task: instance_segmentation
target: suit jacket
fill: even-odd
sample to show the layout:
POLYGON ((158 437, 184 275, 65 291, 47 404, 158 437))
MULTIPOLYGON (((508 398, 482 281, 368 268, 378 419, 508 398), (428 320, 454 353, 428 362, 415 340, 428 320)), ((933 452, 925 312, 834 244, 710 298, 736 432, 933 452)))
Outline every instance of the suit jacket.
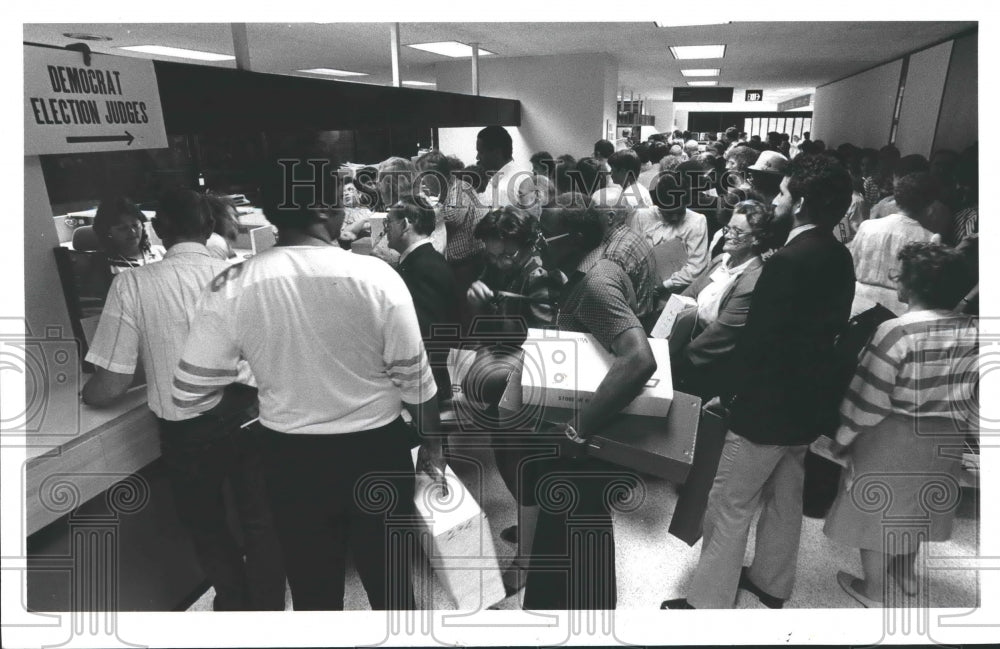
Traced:
POLYGON ((835 337, 846 328, 854 293, 854 270, 851 254, 827 229, 815 228, 800 234, 766 261, 756 285, 743 333, 734 352, 734 369, 731 375, 734 398, 731 408, 730 430, 758 444, 789 445, 809 444, 821 434, 836 430, 841 395, 837 385, 837 358, 834 349, 835 337))
MULTIPOLYGON (((748 266, 723 292, 720 298, 718 318, 705 328, 698 323, 697 309, 687 309, 678 316, 673 331, 682 334, 690 330, 687 340, 676 340, 671 336, 671 357, 674 361, 674 373, 686 391, 706 399, 719 395, 731 371, 732 355, 738 339, 743 331, 750 307, 752 294, 763 268, 763 262, 757 257, 748 266)), ((695 298, 710 282, 710 277, 722 263, 721 256, 705 270, 681 295, 695 298)))
POLYGON ((457 346, 457 334, 452 336, 442 329, 442 324, 458 327, 460 322, 455 297, 457 291, 453 272, 442 254, 429 243, 419 246, 410 252, 399 266, 398 270, 410 292, 438 391, 438 399, 443 400, 451 397, 451 384, 447 369, 447 358, 450 347, 457 346))

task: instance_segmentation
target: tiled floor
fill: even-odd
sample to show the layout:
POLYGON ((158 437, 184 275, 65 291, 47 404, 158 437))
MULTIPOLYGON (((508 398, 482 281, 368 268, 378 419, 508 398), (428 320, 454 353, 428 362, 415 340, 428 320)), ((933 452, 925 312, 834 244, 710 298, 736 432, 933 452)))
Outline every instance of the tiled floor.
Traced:
MULTIPOLYGON (((666 532, 677 499, 672 485, 666 481, 650 479, 646 483, 646 495, 642 505, 633 511, 615 516, 619 609, 658 610, 661 600, 683 596, 697 562, 701 544, 691 547, 666 532)), ((833 542, 822 533, 823 520, 804 518, 795 590, 785 608, 839 608, 860 607, 836 583, 836 572, 843 569, 860 576, 860 562, 857 551, 833 542)), ((499 538, 500 531, 515 522, 514 502, 501 483, 490 453, 481 449, 464 447, 453 439, 454 452, 470 457, 468 461, 454 462, 453 466, 487 514, 501 565, 509 561, 516 548, 499 538)), ((974 571, 923 570, 929 606, 971 608, 978 604, 978 583, 974 571)), ((951 541, 923 546, 918 562, 929 552, 936 557, 975 556, 978 540, 977 491, 965 488, 951 541)), ((415 575, 415 588, 418 593, 428 592, 434 609, 453 609, 455 605, 435 577, 429 586, 421 576, 415 575)), ((346 589, 345 610, 365 610, 369 606, 357 574, 350 569, 346 589)), ((737 608, 764 608, 753 595, 740 591, 736 604, 737 608)), ((211 610, 212 590, 188 610, 211 610)), ((519 608, 518 596, 511 596, 496 605, 499 609, 519 608)), ((747 554, 747 564, 753 553, 753 531, 752 527, 747 554)), ((289 593, 285 609, 292 609, 289 593)))

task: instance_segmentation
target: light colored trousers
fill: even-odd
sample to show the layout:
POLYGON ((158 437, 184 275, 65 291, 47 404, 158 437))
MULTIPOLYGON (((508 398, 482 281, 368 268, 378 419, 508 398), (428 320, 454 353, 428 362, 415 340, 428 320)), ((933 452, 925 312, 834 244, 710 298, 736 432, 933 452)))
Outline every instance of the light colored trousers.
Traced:
POLYGON ((785 600, 791 595, 794 582, 802 521, 802 498, 805 456, 808 446, 778 446, 757 444, 728 431, 717 473, 709 497, 703 525, 702 551, 687 597, 688 602, 696 608, 733 608, 750 525, 758 506, 763 507, 757 526, 754 560, 750 568, 750 578, 762 591, 785 600))

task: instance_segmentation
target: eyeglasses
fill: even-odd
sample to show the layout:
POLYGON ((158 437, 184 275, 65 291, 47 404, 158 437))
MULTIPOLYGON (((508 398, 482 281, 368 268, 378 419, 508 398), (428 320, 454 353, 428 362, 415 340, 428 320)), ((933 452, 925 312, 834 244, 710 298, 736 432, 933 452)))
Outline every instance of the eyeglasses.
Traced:
POLYGON ((506 251, 502 253, 494 253, 487 250, 486 253, 489 258, 497 260, 503 260, 514 261, 518 256, 520 251, 516 249, 512 251, 506 251))
POLYGON ((724 226, 722 229, 723 235, 727 236, 729 239, 734 240, 742 239, 752 234, 751 232, 741 230, 727 226, 724 226))

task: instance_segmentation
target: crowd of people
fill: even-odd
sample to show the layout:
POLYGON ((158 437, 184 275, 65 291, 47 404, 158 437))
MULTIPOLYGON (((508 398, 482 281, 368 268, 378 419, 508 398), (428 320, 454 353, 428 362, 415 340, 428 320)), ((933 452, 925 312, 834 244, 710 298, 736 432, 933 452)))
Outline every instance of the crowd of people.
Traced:
POLYGON ((616 605, 614 529, 606 487, 610 466, 585 454, 586 441, 630 403, 657 368, 648 337, 672 294, 692 300, 673 325, 669 344, 674 385, 725 414, 728 431, 704 520, 700 560, 685 598, 666 600, 662 608, 728 608, 742 587, 777 609, 792 595, 802 519, 804 460, 810 444, 825 433, 848 464, 824 530, 831 538, 860 550, 864 576, 841 574, 835 580, 862 605, 879 606, 892 583, 911 595, 916 589, 913 558, 921 542, 948 539, 955 506, 934 509, 929 532, 913 529, 903 544, 886 545, 879 517, 857 500, 865 479, 904 465, 910 478, 892 485, 894 515, 923 516, 927 483, 959 471, 959 460, 937 451, 976 430, 977 201, 977 149, 902 156, 890 145, 878 151, 772 134, 765 141, 730 128, 705 146, 679 130, 621 150, 603 139, 584 157, 543 152, 515 161, 511 137, 502 126, 479 131, 474 166, 436 150, 411 161, 398 158, 312 183, 288 181, 285 166, 262 181, 260 200, 266 217, 278 230, 278 246, 237 265, 219 260, 232 252, 234 213, 224 199, 179 189, 162 200, 152 225, 167 248, 161 262, 147 265, 141 237, 143 214, 121 198, 101 206, 95 226, 111 258, 130 260, 116 279, 87 359, 98 369, 83 391, 83 401, 100 407, 126 391, 141 360, 182 520, 193 530, 199 560, 216 589, 216 609, 279 608, 280 574, 286 574, 296 610, 340 610, 343 606, 345 561, 349 547, 373 609, 414 607, 409 555, 390 537, 404 529, 414 496, 410 447, 420 444, 419 469, 441 479, 447 450, 439 421, 459 382, 463 398, 482 405, 478 425, 488 431, 499 475, 518 508, 518 524, 501 535, 519 549, 503 578, 511 594, 523 588, 525 608, 611 609, 616 605), (513 428, 498 406, 529 327, 589 333, 614 359, 593 396, 570 421, 536 421, 531 432, 513 428), (227 479, 240 483, 246 561, 225 527, 220 485, 227 479), (849 325, 874 309, 885 313, 860 356, 846 357, 839 341, 849 325), (565 478, 577 496, 572 509, 546 506, 546 485, 565 478), (464 380, 448 375, 448 352, 458 346, 476 352, 464 380), (760 510, 753 564, 742 566, 750 524, 760 510), (393 497, 373 494, 372 475, 382 479, 393 497))

